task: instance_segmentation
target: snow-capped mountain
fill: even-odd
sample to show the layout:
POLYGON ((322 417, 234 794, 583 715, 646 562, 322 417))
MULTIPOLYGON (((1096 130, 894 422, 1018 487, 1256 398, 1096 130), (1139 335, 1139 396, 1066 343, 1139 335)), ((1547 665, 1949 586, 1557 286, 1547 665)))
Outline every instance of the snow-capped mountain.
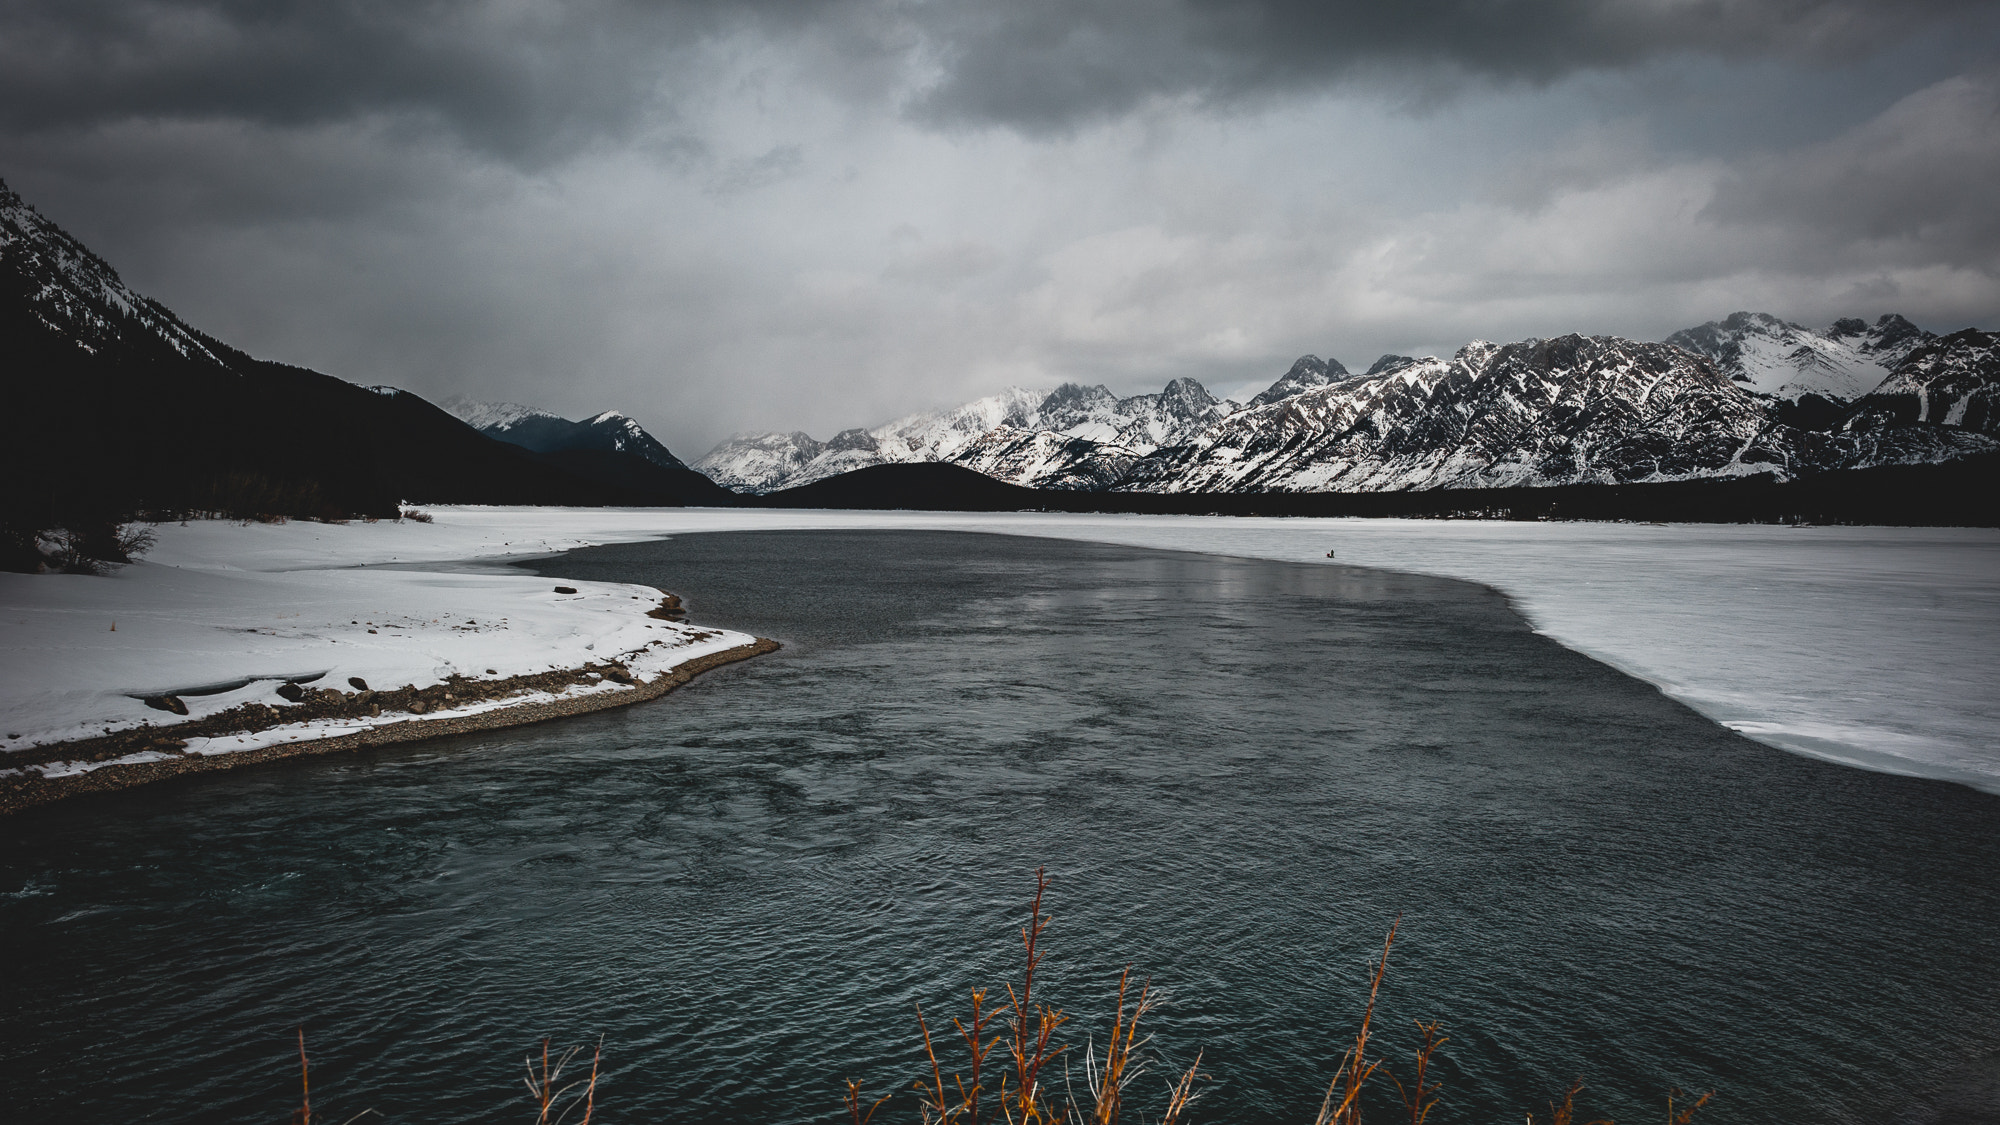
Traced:
POLYGON ((1159 492, 1385 490, 1533 485, 1733 475, 1765 469, 1787 453, 1760 440, 1771 423, 1760 405, 1696 357, 1674 348, 1607 337, 1566 337, 1501 345, 1474 341, 1450 358, 1388 363, 1385 370, 1243 411, 1190 443, 1137 464, 1119 487, 1159 492))
POLYGON ((1351 376, 1346 368, 1337 360, 1324 360, 1309 354, 1300 357, 1287 372, 1268 388, 1251 399, 1248 405, 1253 407, 1266 405, 1351 376))
POLYGON ((763 493, 798 486, 876 464, 949 461, 1010 482, 1033 487, 1101 489, 1110 485, 1129 464, 1161 447, 1185 440, 1237 409, 1235 404, 1215 399, 1195 380, 1178 378, 1158 393, 1120 398, 1104 387, 1066 384, 1048 393, 1015 388, 949 410, 912 415, 873 429, 844 431, 823 444, 803 433, 735 435, 697 460, 694 466, 730 488, 763 493))
POLYGON ((162 304, 127 287, 114 268, 36 210, 0 180, 0 271, 14 275, 31 316, 88 354, 112 347, 143 351, 165 349, 182 358, 194 359, 234 371, 241 367, 239 355, 184 323, 162 304))
POLYGON ((1872 325, 1856 318, 1842 319, 1822 331, 1815 331, 1764 313, 1737 312, 1726 318, 1674 333, 1664 342, 1708 357, 1722 374, 1752 393, 1773 402, 1781 421, 1813 428, 1826 428, 1855 401, 1872 391, 1909 353, 1934 337, 1897 314, 1884 315, 1872 325))
POLYGON ((849 429, 822 443, 802 432, 735 434, 695 461, 692 466, 718 483, 740 492, 761 493, 800 485, 877 464, 950 460, 973 440, 1001 425, 1024 424, 1044 396, 1041 392, 1012 388, 947 410, 909 415, 873 429, 849 429))
POLYGON ((1042 397, 1017 390, 940 414, 912 416, 878 429, 848 431, 823 444, 802 433, 738 436, 705 455, 696 466, 742 491, 769 492, 884 463, 940 460, 1011 483, 1035 488, 1164 492, 1371 491, 1638 482, 1769 474, 1783 478, 1826 469, 1943 461, 2000 448, 1989 437, 1995 414, 1991 334, 1959 334, 1941 341, 1898 316, 1839 321, 1820 334, 1764 314, 1738 313, 1655 344, 1602 336, 1469 344, 1450 358, 1384 355, 1357 377, 1336 361, 1305 355, 1246 407, 1216 399, 1193 380, 1176 380, 1158 394, 1120 398, 1102 386, 1065 385, 1042 397))
POLYGON ((1783 478, 1823 469, 1931 461, 2000 449, 2000 443, 1963 430, 1905 428, 1851 436, 1802 431, 1774 419, 1768 402, 1722 374, 1704 358, 1678 346, 1574 335, 1502 345, 1475 341, 1450 358, 1378 363, 1379 371, 1235 414, 1192 442, 1137 462, 1116 485, 1121 490, 1166 492, 1369 491, 1662 481, 1769 473, 1783 478))
POLYGON ((2000 436, 2000 334, 1969 329, 1927 341, 1910 353, 1887 379, 1856 403, 1842 430, 1852 434, 1913 423, 1932 423, 2000 436))
POLYGON ((617 411, 606 411, 581 421, 572 421, 538 408, 507 402, 488 403, 455 398, 439 403, 446 410, 489 437, 541 453, 575 450, 598 450, 633 454, 663 468, 682 469, 687 466, 632 418, 617 411))

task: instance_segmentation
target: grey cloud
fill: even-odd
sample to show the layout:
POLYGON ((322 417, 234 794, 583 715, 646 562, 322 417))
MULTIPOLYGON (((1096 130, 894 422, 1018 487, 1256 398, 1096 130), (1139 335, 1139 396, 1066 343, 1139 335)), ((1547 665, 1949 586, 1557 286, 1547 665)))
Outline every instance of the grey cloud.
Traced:
POLYGON ((747 24, 779 27, 809 18, 838 0, 727 0, 581 0, 569 3, 506 5, 474 0, 16 0, 8 5, 0 45, 0 122, 14 132, 90 128, 132 119, 240 120, 262 125, 312 126, 382 115, 408 116, 440 123, 474 148, 525 161, 553 158, 626 128, 649 108, 653 92, 689 65, 688 53, 706 39, 747 24))
POLYGON ((709 191, 714 194, 730 195, 776 184, 800 174, 804 165, 803 148, 795 143, 775 146, 758 156, 733 160, 726 163, 710 178, 709 191))
POLYGON ((1867 53, 1942 18, 1987 10, 1976 0, 1673 0, 1639 4, 1622 0, 1122 0, 1025 0, 927 9, 926 19, 945 61, 942 79, 914 107, 927 119, 1053 128, 1129 110, 1153 98, 1187 96, 1223 101, 1359 79, 1428 87, 1455 76, 1544 83, 1583 69, 1622 67, 1689 51, 1731 58, 1766 56, 1837 58, 1867 53))
POLYGON ((1753 160, 1721 182, 1704 214, 1723 223, 1766 223, 1795 231, 1797 253, 1804 256, 1851 255, 1859 248, 1883 263, 1940 262, 2000 273, 2000 209, 1993 205, 1993 184, 2000 181, 2000 79, 1988 75, 1951 77, 1907 97, 1881 115, 1826 142, 1753 160))
POLYGON ((626 133, 701 64, 700 47, 739 31, 788 44, 829 90, 848 98, 885 98, 898 83, 920 85, 908 108, 931 123, 1007 124, 1035 131, 1119 113, 1157 97, 1238 98, 1366 77, 1407 83, 1415 74, 1546 81, 1583 68, 1618 67, 1680 51, 1731 56, 1866 51, 1940 18, 1986 7, 1977 0, 1419 0, 932 0, 578 0, 519 5, 476 0, 12 0, 0 42, 0 125, 11 131, 88 128, 129 119, 231 119, 278 126, 309 126, 379 115, 402 115, 437 122, 471 147, 525 163, 547 162, 604 136, 626 133))
POLYGON ((356 380, 538 403, 573 415, 619 406, 690 454, 732 429, 805 427, 821 434, 1025 382, 1102 381, 1131 392, 1186 374, 1218 387, 1272 379, 1302 351, 1364 363, 1380 353, 1448 350, 1467 339, 1591 330, 1653 336, 1747 306, 1811 322, 1897 309, 1934 328, 1991 320, 1997 221, 1979 193, 2000 174, 1994 84, 1932 48, 1950 37, 1991 58, 1994 29, 1944 23, 1954 5, 1679 0, 1328 4, 1186 0, 914 0, 469 2, 362 0, 0 0, 0 174, 178 313, 238 346, 356 380), (1283 98, 1332 83, 1454 80, 1486 83, 1441 111, 1411 116, 1381 97, 1283 98), (1798 65, 1880 47, 1863 65, 1798 65), (1146 113, 1087 129, 1071 127, 1136 106, 1146 113), (1256 112, 1176 112, 1239 102, 1256 112))

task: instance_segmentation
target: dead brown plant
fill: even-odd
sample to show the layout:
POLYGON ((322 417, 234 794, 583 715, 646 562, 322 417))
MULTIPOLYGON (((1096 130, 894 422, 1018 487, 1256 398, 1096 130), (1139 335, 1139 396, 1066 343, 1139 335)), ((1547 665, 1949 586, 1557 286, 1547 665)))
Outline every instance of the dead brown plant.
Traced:
MULTIPOLYGON (((1574 1080, 1564 1094, 1561 1103, 1550 1102, 1550 1125, 1573 1125, 1576 1095, 1585 1087, 1581 1079, 1574 1080)), ((1585 1125, 1614 1125, 1612 1121, 1601 1119, 1585 1123, 1585 1125)), ((1530 1113, 1527 1117, 1527 1125, 1534 1125, 1534 1116, 1530 1113)))
MULTIPOLYGON (((1078 1098, 1068 1064, 1072 1048, 1059 1038, 1070 1017, 1038 992, 1038 974, 1045 957, 1044 934, 1054 917, 1043 909, 1049 882, 1045 869, 1037 868, 1028 921, 1020 930, 1024 966, 1019 981, 1005 983, 1006 1002, 989 1004, 990 989, 971 988, 967 1013, 949 1020, 965 1058, 961 1069, 948 1068, 928 1017, 919 1006, 917 1017, 928 1075, 914 1083, 922 1125, 1117 1125, 1134 1101, 1133 1088, 1148 1069, 1152 1036, 1140 1026, 1162 1001, 1149 980, 1136 980, 1129 965, 1120 975, 1110 1031, 1100 1051, 1093 1036, 1081 1051, 1084 1097, 1078 1098)), ((1390 1069, 1387 1058, 1370 1054, 1379 999, 1401 923, 1400 915, 1391 924, 1369 975, 1367 998, 1358 1025, 1330 1080, 1312 1125, 1362 1125, 1363 1094, 1378 1075, 1388 1080, 1401 1100, 1407 1125, 1427 1125, 1444 1085, 1433 1070, 1439 1050, 1449 1041, 1439 1020, 1414 1020, 1418 1035, 1407 1084, 1390 1069)), ((594 1049, 588 1079, 563 1080, 584 1047, 556 1052, 544 1038, 539 1055, 526 1058, 524 1081, 536 1109, 536 1125, 573 1125, 591 1125, 601 1070, 602 1039, 594 1049)), ((1168 1086, 1157 1125, 1183 1125, 1190 1106, 1200 1098, 1201 1052, 1168 1086)), ((1715 1097, 1714 1090, 1695 1097, 1675 1087, 1667 1095, 1667 1125, 1687 1125, 1715 1097)), ((842 1101, 851 1125, 870 1125, 890 1096, 866 1102, 859 1081, 847 1080, 842 1101)), ((1607 1119, 1577 1123, 1577 1098, 1585 1086, 1579 1078, 1549 1107, 1545 1125, 1614 1125, 1607 1119)), ((313 1125, 309 1065, 302 1026, 298 1033, 301 1107, 291 1117, 293 1125, 313 1125)), ((376 1111, 369 1109, 348 1120, 347 1125, 376 1111)))
MULTIPOLYGON (((297 1032, 299 1056, 301 1067, 301 1091, 302 1101, 301 1108, 293 1113, 291 1119, 293 1125, 312 1125, 315 1118, 311 1108, 309 1064, 305 1048, 305 1042, 302 1025, 297 1032)), ((346 1120, 342 1125, 350 1125, 364 1117, 377 1112, 373 1108, 365 1109, 346 1120)))
POLYGON ((563 1083, 564 1072, 583 1048, 579 1046, 569 1048, 552 1059, 550 1039, 542 1042, 539 1061, 531 1054, 525 1061, 526 1075, 524 1082, 538 1110, 536 1125, 563 1125, 578 1108, 584 1113, 577 1125, 588 1125, 594 1112, 594 1092, 599 1079, 602 1051, 601 1039, 593 1054, 589 1079, 563 1083), (565 1108, 561 1102, 580 1086, 584 1087, 565 1108))

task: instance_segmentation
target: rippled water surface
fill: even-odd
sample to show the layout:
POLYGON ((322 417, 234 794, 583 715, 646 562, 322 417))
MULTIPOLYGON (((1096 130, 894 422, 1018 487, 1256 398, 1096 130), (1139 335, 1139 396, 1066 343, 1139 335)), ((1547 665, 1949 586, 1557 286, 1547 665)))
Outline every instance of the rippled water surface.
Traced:
POLYGON ((785 652, 714 673, 662 701, 531 728, 292 762, 77 800, 0 821, 0 1119, 79 1122, 283 1120, 296 1104, 291 1035, 304 1023, 314 1058, 315 1107, 335 1121, 372 1106, 392 1122, 526 1121, 519 1058, 542 1037, 605 1043, 600 1121, 834 1121, 841 1078, 887 1093, 916 1077, 914 1005, 934 1015, 1010 970, 1032 868, 1046 863, 1053 880, 1046 982, 1087 1036, 1128 961, 1173 994, 1155 1022, 1163 1069, 1205 1050, 1205 1122, 1307 1121, 1360 1008, 1368 960, 1398 913, 1403 931, 1385 989, 1385 1048, 1403 1054, 1414 1016, 1446 1021, 1444 1123, 1515 1121, 1581 1073, 1595 1114, 1656 1121, 1668 1086, 1719 1090, 1710 1122, 1992 1121, 2000 1051, 2000 797, 1796 758, 1734 736, 1636 682, 1532 634, 1493 592, 1438 578, 957 533, 766 533, 590 549, 543 565, 552 575, 653 583, 685 594, 696 618, 785 640, 785 652))

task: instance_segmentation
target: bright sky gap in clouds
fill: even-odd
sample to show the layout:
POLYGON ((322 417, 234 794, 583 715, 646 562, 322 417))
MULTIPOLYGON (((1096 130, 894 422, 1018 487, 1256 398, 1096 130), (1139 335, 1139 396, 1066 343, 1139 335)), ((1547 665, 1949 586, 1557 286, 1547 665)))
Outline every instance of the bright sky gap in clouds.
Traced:
POLYGON ((1809 323, 1898 311, 1933 331, 2000 324, 2000 5, 1939 0, 1441 0, 1396 4, 1335 0, 821 0, 817 2, 329 0, 16 0, 0 10, 0 177, 192 323, 257 355, 429 395, 521 400, 570 415, 623 408, 689 458, 736 429, 834 431, 1019 385, 1101 381, 1126 394, 1192 375, 1220 394, 1270 382, 1304 351, 1363 367, 1381 353, 1449 352, 1465 341, 1589 331, 1650 339, 1742 308, 1809 323))

